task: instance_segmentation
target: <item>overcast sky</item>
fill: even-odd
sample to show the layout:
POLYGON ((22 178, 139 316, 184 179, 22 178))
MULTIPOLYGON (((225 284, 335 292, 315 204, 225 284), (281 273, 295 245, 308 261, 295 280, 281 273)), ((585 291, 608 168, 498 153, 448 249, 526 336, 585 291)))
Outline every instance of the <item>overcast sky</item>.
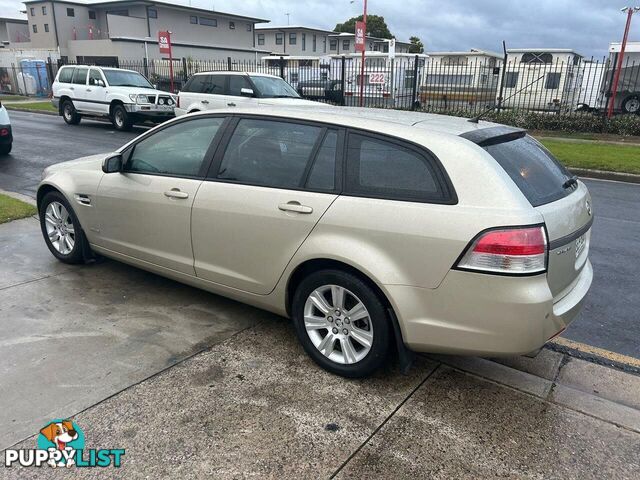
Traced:
MULTIPOLYGON (((369 13, 383 15, 391 31, 398 39, 406 41, 412 35, 420 36, 428 51, 465 50, 476 48, 501 51, 501 40, 506 40, 509 48, 551 47, 572 48, 586 56, 604 56, 611 41, 620 41, 626 17, 619 10, 626 0, 369 0, 369 13)), ((291 0, 192 0, 192 6, 270 19, 275 25, 286 25, 288 12, 291 24, 333 29, 336 24, 362 12, 362 0, 291 0)), ((15 0, 0 0, 0 16, 18 16, 24 5, 15 0)), ((640 41, 640 13, 632 26, 631 39, 640 41)), ((189 5, 188 1, 174 2, 189 5)))

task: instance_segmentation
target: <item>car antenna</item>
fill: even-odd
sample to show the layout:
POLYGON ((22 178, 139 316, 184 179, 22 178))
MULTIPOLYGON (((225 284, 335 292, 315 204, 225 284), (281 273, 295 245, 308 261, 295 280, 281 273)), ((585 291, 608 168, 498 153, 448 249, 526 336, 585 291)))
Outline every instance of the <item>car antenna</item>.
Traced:
MULTIPOLYGON (((479 123, 480 118, 481 119, 490 112, 495 109, 495 105, 491 106, 479 114, 469 119, 468 118, 468 122, 473 123, 479 123)), ((540 76, 540 77, 526 85, 502 101, 510 100, 509 99, 523 91, 525 89, 536 83, 545 77, 545 75, 540 76)))

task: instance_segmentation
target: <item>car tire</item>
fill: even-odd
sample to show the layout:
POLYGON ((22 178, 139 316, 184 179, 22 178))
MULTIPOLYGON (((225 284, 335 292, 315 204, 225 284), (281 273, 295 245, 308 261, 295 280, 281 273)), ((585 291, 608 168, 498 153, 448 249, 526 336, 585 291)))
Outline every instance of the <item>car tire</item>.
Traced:
POLYGON ((126 110, 123 105, 118 104, 113 107, 111 114, 111 120, 116 130, 121 131, 129 131, 132 126, 131 118, 126 110))
POLYGON ((88 248, 86 238, 75 213, 61 192, 53 191, 46 194, 39 207, 39 212, 41 229, 46 245, 54 256, 59 260, 68 264, 79 264, 84 262, 84 254, 83 249, 88 248))
POLYGON ((70 125, 78 125, 81 120, 81 115, 77 111, 71 100, 65 100, 62 105, 62 115, 65 122, 70 125))
POLYGON ((12 148, 12 143, 8 143, 10 144, 0 145, 0 155, 7 155, 11 152, 12 148))
POLYGON ((301 281, 292 297, 291 313, 297 336, 308 355, 322 368, 340 376, 351 378, 362 378, 370 375, 384 364, 388 355, 390 340, 390 319, 382 299, 368 284, 357 276, 341 270, 323 270, 311 274, 301 281))
POLYGON ((624 113, 631 114, 640 114, 640 94, 632 94, 625 98, 622 103, 622 109, 624 113))

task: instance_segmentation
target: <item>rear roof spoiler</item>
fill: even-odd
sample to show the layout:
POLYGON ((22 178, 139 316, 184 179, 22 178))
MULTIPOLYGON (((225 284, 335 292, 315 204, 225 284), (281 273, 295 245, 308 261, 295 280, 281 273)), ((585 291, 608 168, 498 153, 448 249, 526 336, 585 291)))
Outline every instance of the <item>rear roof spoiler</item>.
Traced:
POLYGON ((474 130, 461 134, 460 137, 464 138, 482 147, 512 141, 526 136, 526 130, 512 127, 501 126, 487 128, 474 130))

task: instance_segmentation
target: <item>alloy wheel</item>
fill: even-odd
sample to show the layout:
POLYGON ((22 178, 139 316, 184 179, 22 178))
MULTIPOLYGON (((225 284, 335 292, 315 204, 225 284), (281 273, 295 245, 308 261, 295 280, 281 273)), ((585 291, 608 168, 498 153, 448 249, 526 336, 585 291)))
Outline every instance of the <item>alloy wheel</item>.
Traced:
POLYGON ((56 251, 63 255, 68 255, 73 251, 76 237, 73 222, 69 213, 65 206, 58 202, 53 200, 47 207, 45 211, 45 226, 49 241, 56 251))
POLYGON ((630 113, 637 113, 640 109, 640 98, 633 98, 626 102, 626 110, 630 113))
POLYGON ((370 351, 373 343, 373 327, 369 313, 363 302, 354 294, 345 288, 337 285, 325 285, 315 289, 307 298, 304 308, 304 325, 309 338, 318 351, 331 360, 340 364, 354 364, 364 359, 370 351))

